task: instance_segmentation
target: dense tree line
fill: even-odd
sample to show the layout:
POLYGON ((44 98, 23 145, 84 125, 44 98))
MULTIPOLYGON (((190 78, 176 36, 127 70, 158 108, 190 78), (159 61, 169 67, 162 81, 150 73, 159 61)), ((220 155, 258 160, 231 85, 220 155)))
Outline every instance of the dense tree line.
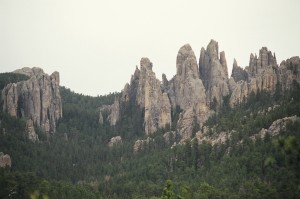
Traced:
MULTIPOLYGON (((263 139, 252 140, 248 138, 257 133, 263 128, 268 128, 274 120, 293 115, 300 116, 300 92, 299 85, 294 83, 293 90, 283 92, 278 89, 273 96, 265 92, 252 93, 249 98, 233 109, 228 104, 228 97, 224 98, 224 104, 219 113, 212 116, 205 125, 209 127, 211 134, 223 131, 232 132, 231 138, 223 144, 217 144, 213 145, 209 142, 198 143, 195 139, 189 140, 182 144, 171 147, 174 142, 181 139, 175 136, 170 143, 165 143, 163 134, 167 129, 162 129, 151 135, 152 141, 138 153, 133 153, 133 145, 136 139, 145 137, 143 130, 143 110, 133 104, 123 105, 121 121, 114 127, 110 127, 107 121, 101 126, 98 121, 99 115, 98 107, 107 104, 112 104, 114 100, 119 94, 115 93, 105 96, 91 97, 77 94, 62 86, 61 91, 63 103, 63 118, 58 122, 57 133, 46 137, 44 132, 36 128, 40 141, 35 143, 29 141, 24 131, 25 127, 25 120, 14 118, 0 111, 0 151, 10 154, 12 158, 12 169, 1 170, 0 175, 1 198, 7 198, 13 188, 18 188, 18 198, 28 198, 30 194, 34 197, 41 198, 45 195, 50 198, 100 198, 100 194, 105 198, 236 198, 300 198, 300 171, 300 122, 287 124, 285 132, 275 137, 268 135, 263 139), (108 143, 110 138, 117 135, 121 135, 123 139, 122 144, 109 148, 108 143), (274 107, 278 107, 268 111, 269 107, 274 107)), ((179 117, 180 108, 172 112, 173 120, 179 117)), ((195 132, 199 130, 199 126, 195 126, 195 132)), ((176 130, 173 124, 171 129, 176 130)))

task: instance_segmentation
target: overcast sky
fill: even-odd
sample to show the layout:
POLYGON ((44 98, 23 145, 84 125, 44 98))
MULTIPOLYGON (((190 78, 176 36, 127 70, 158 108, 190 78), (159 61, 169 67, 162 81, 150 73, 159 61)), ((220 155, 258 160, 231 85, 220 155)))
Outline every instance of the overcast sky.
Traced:
POLYGON ((59 70, 62 85, 72 89, 76 92, 94 96, 107 94, 116 91, 121 91, 130 78, 139 62, 141 57, 148 57, 153 63, 153 69, 159 79, 164 72, 169 80, 175 75, 177 52, 182 45, 189 43, 192 47, 198 60, 201 47, 206 47, 211 39, 218 41, 219 45, 219 51, 225 51, 230 74, 234 57, 242 68, 248 65, 250 53, 258 53, 261 46, 267 46, 269 50, 276 53, 278 63, 290 57, 300 55, 300 0, 224 0, 215 1, 187 0, 81 0, 0 0, 0 72, 9 72, 22 67, 41 67, 48 73, 59 70))

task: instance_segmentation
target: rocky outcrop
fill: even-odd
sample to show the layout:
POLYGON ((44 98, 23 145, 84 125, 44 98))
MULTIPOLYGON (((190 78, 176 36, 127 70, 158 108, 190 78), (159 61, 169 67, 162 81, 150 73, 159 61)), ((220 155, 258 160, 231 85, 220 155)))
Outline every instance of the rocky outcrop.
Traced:
MULTIPOLYGON (((300 61, 299 57, 294 57, 281 63, 278 67, 275 55, 265 47, 259 50, 259 56, 251 54, 249 64, 245 69, 240 68, 234 58, 234 60, 231 78, 228 80, 228 72, 227 63, 224 50, 219 53, 219 47, 217 41, 211 40, 206 49, 202 48, 201 51, 198 65, 194 52, 189 44, 183 45, 178 52, 176 62, 176 74, 172 79, 168 80, 165 74, 162 75, 162 82, 157 79, 153 70, 153 65, 148 58, 142 58, 140 62, 140 67, 136 67, 135 71, 131 78, 130 84, 126 84, 120 96, 114 105, 102 107, 99 116, 99 123, 102 125, 106 118, 110 118, 109 121, 116 121, 120 119, 122 114, 129 110, 133 112, 141 113, 142 117, 144 130, 146 134, 152 133, 162 128, 171 126, 171 122, 177 123, 176 130, 182 140, 192 138, 198 130, 202 128, 203 124, 213 112, 218 112, 222 106, 224 97, 230 95, 229 102, 231 107, 246 101, 251 93, 261 91, 266 91, 274 94, 279 84, 282 90, 289 89, 292 87, 295 80, 300 82, 300 61), (176 118, 179 117, 178 121, 172 121, 171 114, 176 118)), ((225 132, 215 139, 217 143, 225 137, 229 136, 229 132, 225 132)), ((114 126, 117 122, 110 122, 114 126)), ((11 93, 15 92, 12 88, 11 93)))
POLYGON ((266 136, 267 132, 271 137, 276 136, 280 134, 281 132, 285 132, 286 130, 287 123, 291 122, 293 123, 297 121, 300 121, 300 118, 296 116, 290 116, 292 117, 287 117, 280 119, 277 120, 273 122, 269 128, 267 129, 262 128, 260 132, 259 133, 254 135, 250 137, 250 139, 255 140, 258 138, 262 139, 266 136))
POLYGON ((226 62, 225 53, 223 52, 220 53, 220 60, 219 57, 218 44, 215 40, 211 40, 206 49, 202 48, 201 50, 199 62, 199 69, 200 77, 202 80, 205 87, 206 91, 207 100, 213 110, 214 109, 219 110, 222 105, 223 101, 223 97, 229 95, 228 76, 227 64, 226 62))
POLYGON ((56 128, 56 123, 58 119, 62 117, 62 107, 61 98, 59 90, 59 73, 55 72, 51 75, 45 74, 42 69, 38 68, 24 68, 14 72, 27 75, 31 78, 26 81, 22 81, 17 83, 9 84, 2 90, 2 95, 3 111, 6 112, 12 116, 25 118, 32 119, 33 123, 38 126, 42 128, 46 132, 55 132, 56 128))
MULTIPOLYGON (((132 104, 138 106, 142 110, 144 110, 144 129, 147 134, 152 133, 156 131, 161 128, 170 127, 171 123, 171 106, 169 98, 166 92, 162 88, 160 80, 157 79, 155 74, 152 70, 153 65, 148 58, 142 58, 140 61, 140 69, 136 67, 134 74, 131 78, 130 84, 126 84, 122 92, 121 102, 120 103, 125 105, 132 104)), ((110 114, 114 113, 120 117, 120 111, 116 111, 112 110, 110 114)))
POLYGON ((10 156, 7 154, 2 153, 4 152, 0 152, 0 168, 12 167, 11 166, 12 164, 10 156))
POLYGON ((122 144, 122 140, 121 136, 115 136, 117 137, 113 137, 111 138, 109 143, 108 144, 109 148, 110 147, 116 146, 122 144))
POLYGON ((205 89, 201 79, 199 78, 199 74, 198 67, 196 59, 194 52, 189 44, 185 44, 187 45, 182 46, 178 52, 176 64, 177 72, 174 78, 170 82, 170 90, 169 94, 170 98, 175 100, 175 104, 180 107, 183 111, 180 115, 179 120, 177 124, 177 128, 182 139, 186 139, 191 138, 193 129, 193 124, 196 122, 200 126, 206 121, 209 116, 210 111, 207 105, 206 100, 205 89))
POLYGON ((295 56, 282 62, 281 63, 278 70, 279 77, 279 81, 281 86, 281 90, 288 90, 292 88, 293 86, 293 81, 300 83, 300 60, 299 56, 295 56))
POLYGON ((243 81, 247 81, 248 79, 248 74, 245 70, 238 66, 236 59, 234 59, 234 60, 231 76, 234 80, 236 82, 243 81))
POLYGON ((244 71, 240 69, 234 65, 232 76, 236 83, 233 87, 231 83, 232 93, 230 99, 230 103, 231 107, 246 100, 248 96, 251 92, 257 93, 259 91, 275 92, 276 86, 278 82, 278 66, 276 60, 275 54, 273 55, 271 51, 264 47, 260 50, 258 58, 252 54, 250 56, 249 67, 246 67, 244 71))
POLYGON ((133 147, 133 153, 135 154, 142 150, 152 142, 154 141, 154 139, 149 137, 145 138, 147 139, 141 140, 140 139, 136 140, 136 141, 133 147))
POLYGON ((109 126, 115 126, 119 120, 120 118, 120 101, 118 97, 116 97, 113 104, 111 105, 103 105, 103 106, 99 108, 99 124, 102 125, 103 125, 105 120, 111 125, 109 126))
POLYGON ((36 134, 33 121, 32 119, 28 119, 26 123, 26 132, 29 140, 33 142, 39 141, 38 135, 36 134))
POLYGON ((166 144, 170 144, 174 142, 176 138, 176 132, 174 131, 169 131, 163 134, 163 136, 164 140, 166 144))

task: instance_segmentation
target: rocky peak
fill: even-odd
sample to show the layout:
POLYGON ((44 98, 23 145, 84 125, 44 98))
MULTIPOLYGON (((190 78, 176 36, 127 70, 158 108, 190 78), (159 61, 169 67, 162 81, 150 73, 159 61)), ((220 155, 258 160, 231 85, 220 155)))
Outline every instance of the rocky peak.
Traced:
POLYGON ((216 40, 211 40, 207 47, 207 50, 206 50, 210 57, 210 59, 219 59, 218 54, 219 56, 219 51, 218 42, 214 41, 216 40))
POLYGON ((153 64, 150 62, 149 58, 143 57, 145 58, 141 58, 140 63, 140 67, 142 68, 146 68, 147 70, 151 70, 152 71, 153 64))
POLYGON ((251 53, 250 57, 249 66, 244 70, 234 65, 232 73, 232 76, 237 83, 234 89, 232 89, 232 93, 230 98, 230 102, 231 106, 241 103, 244 99, 247 99, 248 95, 252 92, 256 93, 258 90, 262 91, 274 92, 276 88, 277 82, 284 82, 286 72, 281 72, 285 75, 280 75, 279 69, 277 65, 275 54, 274 54, 265 47, 262 47, 259 51, 259 57, 251 53))
POLYGON ((181 47, 178 53, 177 58, 176 65, 177 71, 176 75, 184 78, 189 76, 190 77, 195 78, 199 78, 198 71, 197 63, 196 58, 194 52, 189 44, 185 44, 185 45, 181 47))
POLYGON ((220 62, 223 68, 224 73, 225 71, 225 76, 228 77, 228 70, 227 63, 225 55, 225 52, 223 51, 221 52, 220 53, 220 62))
MULTIPOLYGON (((140 69, 136 67, 134 74, 131 78, 130 84, 126 84, 122 92, 121 102, 120 99, 112 105, 108 106, 104 106, 100 109, 99 122, 102 123, 102 119, 104 115, 104 112, 108 113, 108 117, 111 122, 110 125, 114 125, 117 123, 112 121, 117 121, 121 117, 120 104, 136 104, 140 109, 144 109, 144 126, 146 134, 156 132, 159 128, 163 128, 171 125, 171 106, 170 101, 167 94, 163 88, 160 81, 156 77, 155 73, 152 71, 153 65, 149 59, 144 57, 140 61, 140 69), (112 119, 117 117, 117 120, 112 119)), ((165 83, 168 84, 167 79, 165 83)))
POLYGON ((40 76, 45 74, 43 70, 43 69, 36 67, 31 68, 27 67, 23 67, 25 68, 18 69, 13 72, 16 73, 21 74, 31 77, 36 76, 40 76))
POLYGON ((170 98, 175 100, 175 105, 179 106, 183 111, 181 115, 177 124, 177 127, 182 138, 183 139, 190 138, 192 134, 193 124, 196 121, 197 124, 201 126, 206 119, 208 118, 209 114, 209 109, 206 104, 206 100, 205 89, 201 80, 198 73, 196 57, 190 45, 187 44, 180 48, 178 52, 176 65, 177 69, 177 73, 174 78, 170 81, 171 83, 169 93, 170 98))
POLYGON ((56 128, 56 123, 58 119, 62 117, 62 107, 61 98, 59 90, 59 73, 55 72, 50 76, 44 73, 42 69, 38 68, 23 68, 14 72, 24 74, 30 76, 30 80, 22 81, 17 83, 11 84, 6 85, 2 91, 1 100, 3 104, 3 111, 6 112, 12 116, 19 117, 27 118, 32 120, 34 124, 40 127, 46 132, 55 132, 56 128))
POLYGON ((247 81, 248 77, 248 73, 245 70, 238 66, 236 59, 234 59, 234 61, 232 71, 231 77, 233 78, 235 82, 242 81, 240 80, 244 81, 247 81))
POLYGON ((268 67, 277 67, 277 63, 276 59, 275 54, 271 54, 273 53, 266 48, 268 47, 262 47, 259 52, 259 56, 257 59, 257 56, 252 54, 250 56, 249 67, 249 71, 251 75, 252 76, 259 75, 268 67))
POLYGON ((219 49, 217 41, 211 40, 206 49, 202 48, 200 53, 199 66, 200 77, 202 80, 205 87, 207 99, 208 103, 214 108, 219 109, 222 104, 222 100, 223 96, 229 95, 228 78, 227 64, 226 62, 225 53, 221 52, 219 60, 218 49, 219 49))

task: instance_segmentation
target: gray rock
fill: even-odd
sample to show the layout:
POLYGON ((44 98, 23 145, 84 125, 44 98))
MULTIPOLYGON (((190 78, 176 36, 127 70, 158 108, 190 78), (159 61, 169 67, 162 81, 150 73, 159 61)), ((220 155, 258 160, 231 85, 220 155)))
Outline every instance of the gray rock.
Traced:
POLYGON ((42 128, 46 132, 56 132, 56 123, 58 119, 62 117, 62 106, 60 93, 59 88, 59 73, 55 72, 50 76, 44 73, 42 69, 36 68, 25 68, 15 71, 15 72, 31 76, 29 80, 23 81, 16 83, 12 84, 8 84, 2 91, 1 99, 3 103, 3 111, 6 112, 12 116, 19 117, 28 118, 32 119, 34 124, 42 128))
POLYGON ((33 121, 32 119, 28 119, 26 123, 26 132, 29 140, 33 142, 39 141, 38 135, 36 134, 33 121))
POLYGON ((234 82, 242 81, 240 80, 244 81, 247 81, 248 79, 248 73, 243 69, 237 65, 237 62, 235 58, 234 61, 232 71, 231 77, 236 81, 234 82))
POLYGON ((118 145, 122 144, 122 137, 120 136, 115 136, 117 137, 113 137, 111 138, 109 143, 108 144, 108 145, 110 148, 118 145))
POLYGON ((179 120, 177 124, 177 128, 182 139, 186 139, 191 138, 192 134, 194 120, 200 126, 206 121, 210 114, 210 110, 206 103, 206 98, 205 89, 201 79, 199 77, 198 67, 195 55, 192 49, 188 43, 180 48, 177 57, 176 68, 177 66, 177 72, 174 78, 173 77, 171 88, 174 88, 174 93, 169 92, 169 96, 174 95, 176 105, 180 107, 183 111, 180 116, 179 120))
POLYGON ((8 154, 4 154, 3 152, 0 152, 0 168, 2 168, 11 167, 12 163, 11 158, 8 154))
POLYGON ((223 97, 229 95, 228 76, 227 65, 225 56, 225 52, 221 52, 219 60, 218 44, 215 40, 211 40, 206 49, 202 48, 201 50, 199 62, 199 67, 200 77, 202 80, 205 87, 208 104, 210 104, 213 109, 219 110, 223 103, 223 97))

